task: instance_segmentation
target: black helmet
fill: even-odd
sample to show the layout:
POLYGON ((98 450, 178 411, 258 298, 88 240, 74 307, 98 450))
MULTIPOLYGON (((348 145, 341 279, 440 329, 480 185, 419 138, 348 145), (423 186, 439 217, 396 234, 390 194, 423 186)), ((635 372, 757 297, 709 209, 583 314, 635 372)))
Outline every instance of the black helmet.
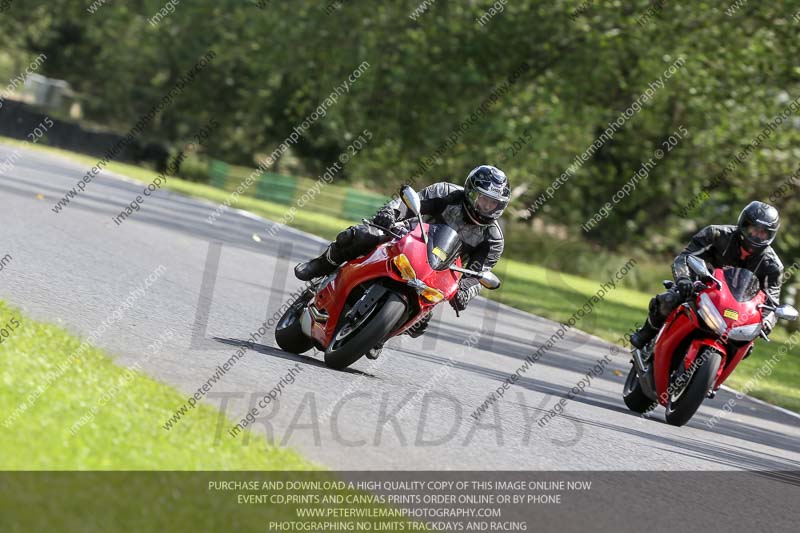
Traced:
POLYGON ((464 206, 468 216, 475 224, 488 225, 499 219, 509 202, 510 190, 507 176, 504 172, 494 166, 486 165, 481 165, 470 172, 466 179, 464 187, 464 206))
POLYGON ((759 201, 753 201, 746 206, 742 211, 738 220, 738 230, 742 240, 742 244, 745 249, 752 253, 757 253, 762 251, 773 242, 780 226, 780 219, 778 211, 775 207, 759 201))

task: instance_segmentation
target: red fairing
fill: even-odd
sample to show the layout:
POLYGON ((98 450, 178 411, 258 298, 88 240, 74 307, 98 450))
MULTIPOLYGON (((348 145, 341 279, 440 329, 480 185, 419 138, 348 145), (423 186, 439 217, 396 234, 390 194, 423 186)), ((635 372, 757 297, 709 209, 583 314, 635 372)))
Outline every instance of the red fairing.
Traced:
MULTIPOLYGON (((703 291, 708 295, 712 302, 724 317, 728 328, 745 326, 761 322, 761 310, 757 307, 764 303, 766 298, 764 293, 761 291, 752 299, 746 302, 738 302, 731 293, 730 289, 727 284, 723 282, 720 290, 710 289, 703 291), (739 314, 737 319, 726 315, 725 310, 732 310, 739 314)), ((724 271, 721 269, 715 269, 714 276, 720 280, 724 280, 724 271)))
MULTIPOLYGON (((436 288, 444 294, 445 300, 450 300, 458 290, 458 284, 461 274, 448 269, 439 271, 432 269, 427 260, 427 246, 422 239, 418 226, 414 231, 390 247, 390 255, 393 257, 403 253, 409 258, 418 278, 430 287, 436 288)), ((456 266, 461 266, 460 258, 455 261, 456 266)), ((426 231, 428 226, 425 224, 426 231)))
POLYGON ((658 400, 661 405, 666 405, 668 397, 667 390, 668 388, 672 355, 678 350, 679 346, 687 336, 693 333, 698 327, 698 318, 692 309, 685 305, 681 305, 670 314, 664 327, 658 335, 654 349, 654 371, 655 383, 658 400))
MULTIPOLYGON (((324 310, 330 316, 325 323, 313 322, 312 329, 312 337, 323 346, 328 346, 333 338, 339 318, 348 295, 359 285, 378 278, 389 278, 401 284, 407 283, 396 272, 390 260, 402 253, 407 256, 418 278, 428 286, 440 290, 448 301, 457 293, 460 274, 450 270, 436 271, 431 268, 427 259, 427 246, 422 239, 420 227, 411 232, 397 241, 378 246, 372 253, 349 262, 342 266, 333 280, 319 290, 312 303, 319 310, 324 310)), ((409 328, 435 305, 418 296, 420 312, 411 317, 405 324, 392 334, 393 337, 409 328)), ((456 265, 461 266, 460 259, 456 259, 456 265)))
POLYGON ((727 366, 723 364, 721 367, 714 385, 714 390, 718 389, 725 381, 745 356, 753 344, 752 342, 744 345, 736 351, 731 361, 727 366))
POLYGON ((327 347, 333 337, 339 318, 348 295, 354 287, 370 279, 389 277, 396 279, 401 279, 394 272, 388 262, 389 258, 386 245, 381 245, 370 254, 349 262, 345 264, 328 284, 318 291, 312 303, 318 310, 322 310, 328 313, 329 317, 323 324, 315 320, 312 326, 312 337, 323 346, 327 347))

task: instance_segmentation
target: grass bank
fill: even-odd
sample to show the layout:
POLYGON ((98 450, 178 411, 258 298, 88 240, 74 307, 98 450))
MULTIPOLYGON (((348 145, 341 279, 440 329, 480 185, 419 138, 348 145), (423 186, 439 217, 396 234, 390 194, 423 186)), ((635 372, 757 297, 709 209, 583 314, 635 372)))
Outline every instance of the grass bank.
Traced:
POLYGON ((190 419, 166 432, 161 426, 186 399, 185 395, 138 372, 130 371, 116 365, 108 355, 93 347, 77 352, 82 341, 56 326, 31 320, 0 301, 0 327, 3 331, 0 349, 0 470, 306 470, 316 468, 293 451, 268 445, 265 439, 234 440, 215 437, 218 428, 234 424, 214 408, 202 402, 191 412, 190 419))
POLYGON ((362 519, 333 516, 325 522, 339 524, 368 523, 373 531, 408 530, 406 517, 393 518, 396 510, 371 499, 289 449, 275 447, 254 433, 247 439, 214 438, 216 434, 234 423, 208 404, 200 403, 183 423, 166 432, 161 425, 185 399, 185 395, 140 373, 118 367, 104 352, 94 348, 77 352, 82 341, 56 326, 31 320, 0 300, 0 511, 4 531, 25 533, 29 531, 179 531, 264 530, 270 523, 304 521, 299 513, 311 509, 335 509, 347 500, 349 509, 365 511, 362 519), (262 483, 301 482, 312 488, 284 491, 307 498, 316 493, 317 500, 276 501, 267 497, 276 491, 262 488, 262 483), (256 484, 259 488, 225 489, 233 482, 256 484), (89 414, 88 423, 75 425, 89 414))

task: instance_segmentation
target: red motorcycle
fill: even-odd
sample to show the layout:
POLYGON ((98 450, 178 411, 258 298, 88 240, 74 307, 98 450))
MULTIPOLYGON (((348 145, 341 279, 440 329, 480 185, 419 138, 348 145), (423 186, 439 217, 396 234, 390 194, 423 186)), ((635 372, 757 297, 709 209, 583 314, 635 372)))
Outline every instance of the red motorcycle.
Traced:
POLYGON ((420 197, 411 187, 405 186, 400 190, 403 201, 416 218, 415 228, 402 235, 397 228, 383 228, 364 220, 393 238, 367 255, 346 263, 330 275, 315 282, 284 314, 276 326, 275 337, 278 344, 285 351, 300 354, 314 347, 324 352, 325 365, 335 369, 343 369, 354 363, 374 347, 412 327, 438 304, 451 299, 457 294, 460 276, 475 276, 486 289, 497 289, 501 282, 492 272, 478 272, 462 268, 460 257, 462 243, 456 231, 445 224, 428 224, 423 222, 420 212, 420 197))
MULTIPOLYGON (((688 265, 698 278, 694 285, 696 296, 672 312, 654 341, 642 350, 634 348, 632 352, 632 367, 627 377, 623 391, 624 402, 633 412, 646 413, 660 404, 666 408, 666 421, 671 425, 682 426, 690 420, 706 397, 713 398, 717 391, 740 362, 752 352, 755 339, 760 335, 768 342, 768 337, 762 329, 762 309, 773 311, 779 319, 795 320, 799 312, 789 305, 775 307, 765 304, 766 296, 760 288, 760 282, 750 270, 731 267, 716 270, 712 276, 704 261, 690 255, 688 265)), ((671 289, 674 282, 664 281, 665 288, 671 289)))

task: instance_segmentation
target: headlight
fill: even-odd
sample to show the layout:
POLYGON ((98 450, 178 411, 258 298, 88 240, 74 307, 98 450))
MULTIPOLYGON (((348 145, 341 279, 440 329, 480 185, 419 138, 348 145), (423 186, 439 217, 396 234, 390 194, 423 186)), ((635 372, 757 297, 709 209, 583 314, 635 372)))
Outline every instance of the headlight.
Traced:
POLYGON ((416 274, 409 260, 405 254, 400 254, 392 259, 394 265, 397 269, 399 273, 404 280, 411 280, 416 278, 416 274))
POLYGON ((423 298, 432 303, 437 303, 443 300, 444 296, 443 293, 436 289, 429 287, 427 287, 420 293, 423 298))
POLYGON ((705 292, 700 295, 700 303, 698 307, 698 313, 707 325, 716 331, 720 335, 724 335, 727 329, 726 321, 716 308, 709 297, 705 292))

